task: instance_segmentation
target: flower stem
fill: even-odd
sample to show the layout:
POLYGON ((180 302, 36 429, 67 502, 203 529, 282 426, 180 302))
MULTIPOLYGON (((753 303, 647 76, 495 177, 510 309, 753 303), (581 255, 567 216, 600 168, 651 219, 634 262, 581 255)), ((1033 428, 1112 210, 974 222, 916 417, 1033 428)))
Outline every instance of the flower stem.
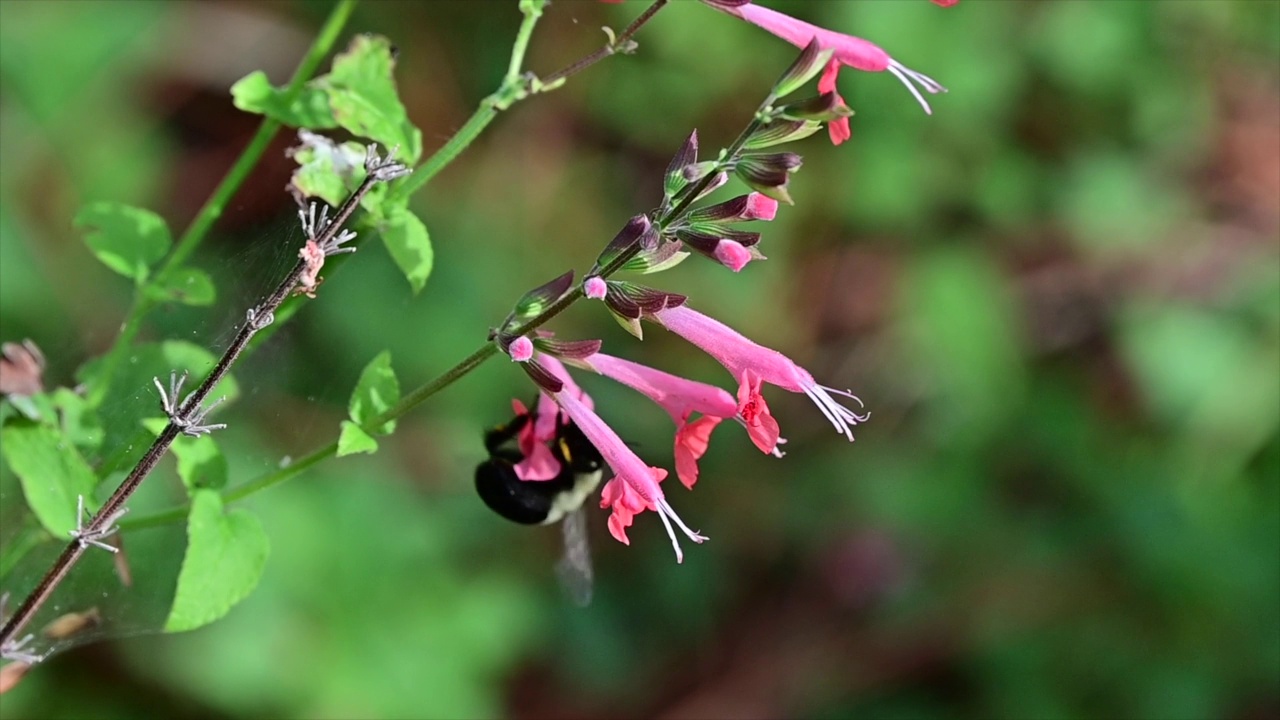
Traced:
MULTIPOLYGON (((140 331, 143 317, 158 304, 147 291, 175 268, 180 266, 196 249, 255 166, 281 127, 281 123, 265 115, 254 136, 186 229, 160 267, 135 294, 133 303, 125 319, 119 336, 104 360, 103 370, 88 397, 90 406, 96 406, 104 399, 115 371, 140 331)), ((341 0, 333 9, 285 89, 283 99, 287 103, 293 100, 333 46, 359 0, 341 0)))

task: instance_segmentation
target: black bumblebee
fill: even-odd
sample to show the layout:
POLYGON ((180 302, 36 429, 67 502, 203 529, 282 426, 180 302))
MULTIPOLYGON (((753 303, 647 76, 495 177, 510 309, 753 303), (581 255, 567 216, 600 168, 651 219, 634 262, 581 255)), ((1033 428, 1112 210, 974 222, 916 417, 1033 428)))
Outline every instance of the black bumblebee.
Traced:
POLYGON ((477 492, 488 507, 508 520, 527 525, 549 525, 562 520, 566 552, 556 568, 561 581, 576 604, 585 605, 590 602, 592 578, 586 519, 582 506, 601 483, 604 467, 603 457, 575 424, 556 422, 556 433, 548 447, 562 468, 555 478, 544 481, 522 481, 516 474, 514 466, 524 459, 516 440, 519 434, 534 418, 528 413, 521 413, 509 422, 486 431, 484 440, 489 457, 475 469, 475 485, 477 492))

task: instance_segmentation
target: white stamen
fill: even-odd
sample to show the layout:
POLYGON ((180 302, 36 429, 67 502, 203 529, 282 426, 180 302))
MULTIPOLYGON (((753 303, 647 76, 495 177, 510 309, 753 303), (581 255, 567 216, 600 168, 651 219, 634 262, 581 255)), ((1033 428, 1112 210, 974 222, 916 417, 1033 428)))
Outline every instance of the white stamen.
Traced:
POLYGON ((859 414, 840 404, 833 398, 831 394, 847 397, 858 402, 860 406, 865 407, 860 399, 847 390, 840 390, 815 384, 804 386, 804 391, 839 432, 847 437, 850 442, 855 441, 850 427, 865 422, 869 419, 869 413, 859 414))
MULTIPOLYGON (((852 399, 859 403, 860 407, 865 408, 865 404, 855 395, 849 389, 843 390, 825 386, 820 386, 825 390, 831 393, 852 399)), ((859 423, 866 423, 869 419, 869 412, 859 415, 851 410, 840 405, 836 405, 842 412, 850 417, 854 424, 859 423)))
POLYGON ((658 514, 671 540, 677 559, 678 564, 683 562, 683 555, 680 547, 665 513, 659 507, 658 514))
POLYGON ((657 504, 661 512, 670 516, 676 523, 692 541, 699 544, 709 539, 696 531, 691 530, 679 517, 674 510, 664 498, 659 498, 657 504))
POLYGON ((905 67, 896 61, 891 61, 887 69, 904 84, 917 100, 927 114, 932 115, 931 108, 912 81, 919 84, 924 90, 932 94, 947 92, 947 89, 929 77, 905 67))
POLYGON ((678 516, 665 498, 659 497, 654 504, 657 512, 670 538, 677 557, 678 564, 683 562, 683 554, 668 518, 673 521, 694 543, 701 543, 709 539, 696 531, 691 530, 678 516))
POLYGON ((839 418, 832 414, 827 402, 828 398, 818 385, 804 387, 805 394, 811 399, 822 413, 839 433, 848 434, 847 427, 841 422, 839 418))

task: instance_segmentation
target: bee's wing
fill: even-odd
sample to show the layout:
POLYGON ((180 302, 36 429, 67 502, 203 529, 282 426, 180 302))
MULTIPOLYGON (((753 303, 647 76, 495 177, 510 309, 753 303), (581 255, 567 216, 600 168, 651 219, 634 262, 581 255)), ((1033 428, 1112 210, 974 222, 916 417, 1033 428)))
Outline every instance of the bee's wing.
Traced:
POLYGON ((564 555, 556 565, 556 573, 564 590, 574 604, 581 607, 589 605, 591 601, 593 588, 593 573, 588 540, 588 524, 586 512, 580 507, 566 515, 562 522, 562 527, 565 546, 564 555))

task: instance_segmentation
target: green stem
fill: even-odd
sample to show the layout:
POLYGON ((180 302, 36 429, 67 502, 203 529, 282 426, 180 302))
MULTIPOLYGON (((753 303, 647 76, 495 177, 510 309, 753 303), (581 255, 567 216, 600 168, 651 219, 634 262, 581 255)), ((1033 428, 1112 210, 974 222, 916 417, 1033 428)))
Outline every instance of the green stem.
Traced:
POLYGON ((464 151, 497 116, 498 111, 487 98, 455 134, 408 177, 403 179, 392 188, 391 193, 395 200, 401 201, 413 195, 464 151))
POLYGON ((515 40, 505 79, 505 83, 514 83, 518 81, 521 73, 524 59, 533 30, 544 9, 547 4, 547 0, 520 0, 519 7, 524 17, 515 40))
POLYGON ((479 106, 458 131, 409 176, 398 183, 390 192, 394 200, 403 201, 418 191, 462 153, 485 129, 497 116, 499 111, 507 108, 527 96, 528 92, 521 77, 521 71, 531 36, 547 0, 522 0, 519 6, 524 15, 513 46, 507 72, 499 88, 480 102, 479 106))
MULTIPOLYGON (((88 398, 89 404, 94 407, 102 401, 119 364, 128 352, 141 327, 142 319, 157 304, 147 291, 169 272, 178 267, 194 252, 255 166, 281 127, 281 123, 265 116, 249 143, 187 228, 156 272, 139 288, 116 341, 106 356, 99 382, 95 384, 88 398)), ((331 49, 359 0, 341 0, 333 9, 285 89, 283 99, 287 104, 295 98, 331 49)))

